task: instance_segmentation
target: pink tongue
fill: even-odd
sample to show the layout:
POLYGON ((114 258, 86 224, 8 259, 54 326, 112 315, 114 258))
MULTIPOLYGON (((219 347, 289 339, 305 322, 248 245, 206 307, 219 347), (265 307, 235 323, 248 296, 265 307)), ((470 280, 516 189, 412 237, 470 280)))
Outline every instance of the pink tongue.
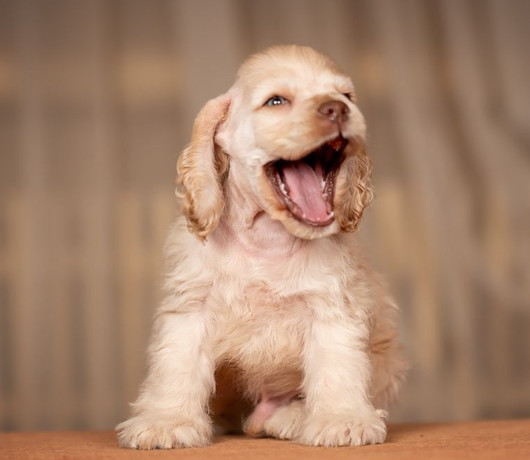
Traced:
POLYGON ((290 199, 301 209, 304 218, 314 222, 321 222, 325 221, 329 218, 327 201, 323 195, 322 184, 323 177, 321 170, 317 173, 306 163, 302 161, 298 161, 287 164, 283 170, 286 185, 288 186, 290 199))

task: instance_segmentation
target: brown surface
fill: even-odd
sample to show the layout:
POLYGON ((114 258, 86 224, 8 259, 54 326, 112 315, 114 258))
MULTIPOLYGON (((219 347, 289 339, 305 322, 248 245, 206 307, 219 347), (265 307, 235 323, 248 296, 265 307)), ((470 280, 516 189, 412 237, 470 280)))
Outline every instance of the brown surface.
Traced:
POLYGON ((501 459, 505 460, 530 459, 530 420, 479 422, 449 424, 391 425, 387 442, 383 445, 348 448, 312 448, 298 445, 285 441, 229 436, 217 438, 211 446, 203 448, 163 451, 133 451, 118 448, 114 432, 72 432, 0 433, 0 459, 89 459, 93 458, 134 459, 146 458, 157 459, 254 459, 268 458, 279 459, 415 459, 469 459, 478 460, 501 459))

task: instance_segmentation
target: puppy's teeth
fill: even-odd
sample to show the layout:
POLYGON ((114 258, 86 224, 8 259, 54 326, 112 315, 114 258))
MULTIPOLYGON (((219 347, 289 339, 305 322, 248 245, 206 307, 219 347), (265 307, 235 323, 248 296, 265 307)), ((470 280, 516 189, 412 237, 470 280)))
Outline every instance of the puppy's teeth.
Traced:
POLYGON ((332 148, 337 152, 339 151, 342 145, 342 141, 339 137, 333 140, 329 143, 332 148))

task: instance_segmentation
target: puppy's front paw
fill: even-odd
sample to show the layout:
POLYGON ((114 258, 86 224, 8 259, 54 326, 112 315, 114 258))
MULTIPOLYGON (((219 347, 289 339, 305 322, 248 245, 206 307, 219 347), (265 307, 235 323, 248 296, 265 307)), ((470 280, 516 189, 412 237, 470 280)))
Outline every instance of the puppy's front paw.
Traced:
POLYGON ((212 427, 210 422, 206 416, 198 417, 192 420, 186 420, 177 417, 159 416, 155 414, 142 414, 133 417, 117 426, 118 436, 118 440, 121 447, 136 449, 163 449, 204 446, 209 444, 212 436, 212 427))
POLYGON ((353 413, 349 414, 341 413, 335 414, 331 413, 311 416, 305 421, 301 434, 296 440, 303 444, 317 446, 358 446, 368 444, 375 444, 384 442, 386 435, 386 426, 384 421, 387 415, 386 411, 380 410, 373 410, 362 415, 353 413))

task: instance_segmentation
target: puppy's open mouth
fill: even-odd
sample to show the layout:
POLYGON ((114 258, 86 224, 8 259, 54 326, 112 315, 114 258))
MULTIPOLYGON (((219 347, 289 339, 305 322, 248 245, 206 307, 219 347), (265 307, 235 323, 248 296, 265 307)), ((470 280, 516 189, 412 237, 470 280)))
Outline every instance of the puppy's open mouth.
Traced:
POLYGON ((315 149, 303 158, 295 161, 279 160, 269 163, 265 167, 266 174, 278 197, 285 205, 291 214, 298 220, 311 226, 325 226, 330 224, 334 219, 333 203, 337 173, 345 157, 344 150, 349 141, 340 136, 315 149))

